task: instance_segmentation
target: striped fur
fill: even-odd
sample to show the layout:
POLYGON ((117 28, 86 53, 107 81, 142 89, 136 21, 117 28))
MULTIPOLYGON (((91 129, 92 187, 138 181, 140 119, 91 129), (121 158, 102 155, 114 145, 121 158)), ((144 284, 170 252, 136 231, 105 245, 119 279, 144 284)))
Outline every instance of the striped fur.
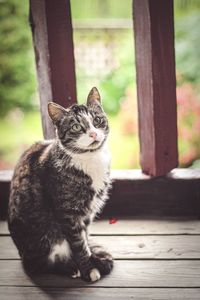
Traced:
POLYGON ((106 142, 109 130, 107 119, 100 102, 100 98, 94 87, 88 97, 87 105, 74 105, 67 109, 51 103, 49 107, 49 114, 55 126, 57 136, 54 140, 36 143, 27 150, 21 157, 15 169, 11 185, 8 222, 11 235, 19 251, 26 271, 30 273, 41 272, 58 272, 74 277, 81 275, 83 279, 90 281, 97 281, 101 275, 108 274, 111 270, 113 265, 112 256, 102 249, 89 245, 88 227, 96 214, 101 212, 106 200, 110 183, 109 174, 110 170, 110 159, 106 142))

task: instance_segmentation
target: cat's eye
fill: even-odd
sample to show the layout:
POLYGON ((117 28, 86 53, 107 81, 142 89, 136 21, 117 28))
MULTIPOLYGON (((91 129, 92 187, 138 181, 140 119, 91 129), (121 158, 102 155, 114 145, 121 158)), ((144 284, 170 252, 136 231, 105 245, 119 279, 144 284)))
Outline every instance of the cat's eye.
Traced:
POLYGON ((80 132, 82 129, 81 125, 79 124, 75 124, 70 128, 75 132, 80 132))
POLYGON ((102 119, 100 117, 96 116, 93 121, 94 123, 94 125, 100 125, 102 121, 102 119))

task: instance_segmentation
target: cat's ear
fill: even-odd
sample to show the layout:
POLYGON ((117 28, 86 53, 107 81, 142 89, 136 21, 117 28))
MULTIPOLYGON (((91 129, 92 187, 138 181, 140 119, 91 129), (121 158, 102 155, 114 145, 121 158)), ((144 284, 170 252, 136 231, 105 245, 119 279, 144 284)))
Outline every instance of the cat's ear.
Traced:
POLYGON ((54 123, 56 124, 59 120, 61 120, 64 115, 66 112, 66 110, 61 106, 53 102, 49 102, 48 105, 48 111, 49 115, 53 122, 54 123))
POLYGON ((98 89, 95 87, 93 87, 89 93, 88 95, 87 102, 87 106, 93 105, 97 104, 95 105, 101 105, 101 99, 98 89))

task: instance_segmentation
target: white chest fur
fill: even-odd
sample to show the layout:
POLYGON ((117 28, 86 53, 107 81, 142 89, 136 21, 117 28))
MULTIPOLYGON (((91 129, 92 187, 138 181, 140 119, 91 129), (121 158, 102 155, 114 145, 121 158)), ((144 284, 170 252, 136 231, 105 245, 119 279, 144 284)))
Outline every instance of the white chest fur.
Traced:
POLYGON ((96 192, 100 191, 104 186, 104 182, 108 180, 108 173, 110 166, 110 154, 107 148, 107 145, 103 145, 105 146, 101 149, 97 151, 84 153, 82 154, 73 154, 71 164, 78 169, 81 170, 92 178, 92 186, 96 192))

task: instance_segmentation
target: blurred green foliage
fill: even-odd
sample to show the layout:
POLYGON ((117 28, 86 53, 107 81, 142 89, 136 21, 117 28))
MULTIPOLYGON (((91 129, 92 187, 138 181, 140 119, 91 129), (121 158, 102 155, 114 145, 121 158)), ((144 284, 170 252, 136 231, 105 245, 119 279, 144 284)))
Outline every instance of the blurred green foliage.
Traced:
POLYGON ((35 79, 34 72, 31 39, 31 35, 27 17, 28 15, 28 1, 8 0, 10 1, 0 1, 0 116, 5 115, 11 108, 19 107, 25 110, 30 110, 33 106, 33 96, 35 92, 35 79))
POLYGON ((86 19, 92 19, 121 18, 131 18, 131 10, 132 0, 123 0, 123 4, 121 1, 111 0, 86 0, 82 1, 78 0, 75 0, 71 1, 71 6, 73 18, 85 20, 86 19))
MULTIPOLYGON (((82 1, 78 0, 72 0, 71 3, 72 14, 74 19, 84 20, 87 19, 109 19, 111 18, 116 19, 120 18, 129 19, 132 17, 132 0, 125 0, 121 1, 111 0, 86 0, 82 1)), ((185 16, 187 14, 200 9, 200 0, 174 0, 175 17, 185 16)))
MULTIPOLYGON (((180 85, 186 82, 190 82, 198 88, 198 84, 200 83, 200 52, 199 48, 200 38, 200 32, 199 28, 200 18, 200 1, 196 0, 174 0, 175 12, 175 44, 176 56, 177 84, 180 85)), ((118 46, 114 54, 118 57, 119 65, 108 74, 99 80, 99 87, 103 96, 105 109, 108 114, 116 115, 119 111, 121 102, 125 95, 126 90, 129 85, 135 86, 136 81, 135 77, 133 41, 133 37, 132 32, 127 31, 125 38, 119 32, 118 46)), ((116 19, 122 16, 126 18, 131 18, 130 12, 131 4, 130 0, 125 0, 126 4, 125 9, 122 5, 122 14, 120 14, 119 8, 115 7, 115 14, 113 11, 111 1, 104 1, 108 3, 101 6, 99 0, 93 1, 87 0, 78 7, 78 0, 72 3, 73 18, 80 19, 86 17, 86 13, 88 8, 87 18, 93 18, 97 17, 106 18, 111 15, 116 19), (104 13, 104 5, 108 5, 109 9, 104 13)), ((88 79, 81 69, 77 68, 78 72, 77 73, 78 93, 82 102, 85 92, 84 88, 89 89, 93 81, 88 79)))
POLYGON ((104 98, 104 107, 107 113, 116 115, 119 112, 122 99, 125 95, 126 89, 131 85, 136 88, 135 81, 136 83, 135 74, 135 69, 134 67, 135 63, 134 58, 133 43, 133 39, 132 32, 130 32, 126 35, 126 39, 121 42, 120 47, 116 48, 116 53, 114 54, 118 56, 119 64, 117 68, 116 68, 101 80, 100 84, 100 88, 103 92, 104 98))
POLYGON ((0 118, 0 138, 1 142, 0 151, 0 169, 13 168, 17 160, 20 156, 22 152, 26 150, 28 146, 37 141, 42 139, 42 131, 39 111, 32 111, 24 113, 20 109, 16 109, 10 113, 4 118, 0 118))
MULTIPOLYGON (((36 87, 36 81, 35 70, 30 30, 28 22, 28 15, 29 5, 28 1, 8 0, 10 1, 2 0, 0 3, 0 99, 0 114, 4 115, 11 110, 16 107, 20 108, 27 111, 32 109, 35 103, 34 95, 36 87)), ((176 50, 176 62, 178 73, 178 84, 182 81, 189 81, 196 84, 200 82, 200 62, 199 57, 200 53, 199 49, 200 33, 199 27, 200 17, 200 1, 196 0, 174 0, 175 10, 176 50)), ((100 85, 105 101, 105 108, 108 113, 116 114, 119 111, 121 99, 124 95, 126 87, 132 82, 135 82, 134 61, 134 53, 130 49, 130 43, 133 50, 132 34, 128 34, 127 39, 120 43, 121 47, 118 48, 116 55, 119 57, 120 65, 101 80, 100 85)), ((111 18, 114 19, 130 19, 132 14, 131 10, 132 4, 132 0, 124 0, 122 5, 121 1, 106 0, 102 1, 96 0, 72 0, 71 5, 73 19, 78 20, 111 18)), ((78 80, 78 87, 82 99, 85 92, 85 87, 90 86, 86 82, 85 74, 77 74, 78 80)))
POLYGON ((200 20, 200 9, 197 11, 193 11, 188 15, 184 15, 176 19, 175 26, 175 35, 176 57, 176 63, 178 83, 180 84, 184 81, 188 81, 195 84, 200 84, 200 46, 199 48, 200 40, 200 32, 199 28, 200 20))

